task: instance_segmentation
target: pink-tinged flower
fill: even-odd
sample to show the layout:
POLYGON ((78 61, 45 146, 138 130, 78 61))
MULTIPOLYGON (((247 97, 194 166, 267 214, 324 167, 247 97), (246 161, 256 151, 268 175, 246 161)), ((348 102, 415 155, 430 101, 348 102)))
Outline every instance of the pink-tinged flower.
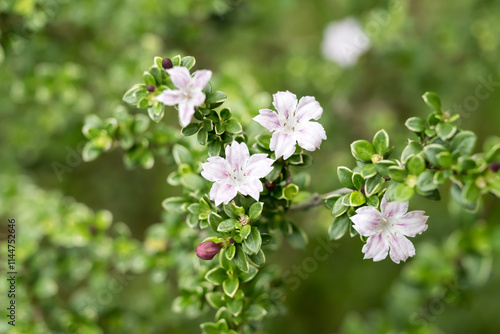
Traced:
POLYGON ((286 161, 295 151, 295 147, 296 143, 305 150, 312 151, 320 147, 321 141, 327 138, 323 127, 320 123, 309 121, 312 119, 317 120, 322 116, 323 110, 319 103, 313 97, 309 96, 302 97, 298 103, 296 95, 288 91, 284 92, 278 92, 273 95, 273 104, 277 111, 277 113, 269 109, 261 109, 259 115, 252 118, 273 133, 270 143, 270 149, 276 153, 276 159, 282 156, 286 161))
POLYGON ((392 260, 397 263, 415 255, 415 249, 413 245, 405 236, 414 237, 427 229, 426 223, 428 218, 423 211, 415 211, 407 212, 408 208, 408 202, 388 202, 384 196, 380 205, 381 212, 375 208, 370 206, 362 207, 356 210, 356 215, 350 217, 354 224, 353 227, 360 235, 369 237, 362 250, 365 259, 373 258, 374 261, 380 261, 386 258, 388 251, 392 260))
POLYGON ((245 143, 240 143, 234 142, 226 147, 225 151, 226 159, 218 156, 208 158, 208 162, 201 164, 203 169, 201 175, 206 179, 214 183, 210 192, 210 199, 214 201, 216 205, 223 203, 227 204, 236 196, 238 192, 244 195, 248 195, 258 201, 260 193, 264 188, 260 179, 268 175, 273 169, 272 165, 274 160, 267 158, 267 154, 255 154, 250 157, 248 148, 245 143))
POLYGON ((196 250, 196 254, 200 259, 205 260, 212 260, 215 255, 219 252, 223 244, 219 243, 215 243, 214 241, 204 241, 197 246, 196 250))
POLYGON ((211 77, 212 73, 210 70, 200 70, 195 72, 193 77, 190 76, 189 70, 185 67, 180 66, 176 66, 166 70, 177 90, 164 90, 156 99, 166 105, 178 105, 180 122, 183 127, 187 126, 190 123, 195 111, 195 107, 197 107, 204 103, 205 99, 205 95, 202 91, 209 81, 211 77))

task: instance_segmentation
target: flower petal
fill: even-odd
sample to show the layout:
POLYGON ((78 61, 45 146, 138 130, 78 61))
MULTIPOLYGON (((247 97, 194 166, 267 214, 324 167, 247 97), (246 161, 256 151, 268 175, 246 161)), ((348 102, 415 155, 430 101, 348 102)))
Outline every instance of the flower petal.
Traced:
POLYGON ((202 89, 207 85, 211 78, 212 74, 213 73, 209 70, 199 70, 195 72, 193 79, 194 86, 199 88, 202 89))
POLYGON ((363 246, 362 251, 365 254, 364 259, 368 259, 373 258, 373 261, 376 262, 380 261, 386 258, 389 248, 386 242, 383 238, 381 234, 377 234, 369 237, 366 244, 363 246))
POLYGON ((170 75, 170 77, 173 83, 176 87, 181 89, 185 87, 190 83, 191 79, 189 71, 186 67, 180 66, 176 66, 172 68, 165 71, 170 75))
POLYGON ((376 230, 379 225, 381 221, 381 214, 376 208, 369 206, 365 206, 356 210, 356 214, 349 219, 354 223, 353 227, 360 235, 365 236, 371 236, 376 233, 376 230))
POLYGON ((206 95, 201 91, 197 91, 195 92, 191 92, 192 95, 189 101, 191 103, 196 107, 199 106, 204 103, 206 95))
POLYGON ((207 159, 208 162, 201 164, 202 169, 201 174, 204 178, 212 182, 223 180, 228 178, 227 168, 229 167, 227 161, 221 157, 215 156, 216 157, 211 157, 207 159))
POLYGON ((306 96, 301 98, 298 104, 295 115, 298 121, 308 121, 312 119, 317 120, 321 117, 324 109, 320 106, 319 102, 316 101, 314 97, 310 96, 306 96))
POLYGON ((262 183, 259 179, 255 179, 253 180, 245 183, 239 186, 238 191, 243 195, 248 195, 255 199, 257 201, 259 200, 259 196, 261 191, 263 191, 263 187, 262 183))
POLYGON ((270 149, 275 152, 276 158, 277 159, 283 156, 283 159, 288 159, 295 151, 296 141, 294 137, 288 134, 280 132, 275 132, 271 138, 270 145, 270 149))
POLYGON ((306 150, 310 151, 314 151, 316 149, 320 147, 321 141, 326 139, 326 133, 323 127, 320 123, 314 122, 307 122, 301 123, 297 126, 296 134, 297 132, 297 140, 299 145, 306 150))
POLYGON ((278 92, 273 95, 273 104, 278 112, 279 115, 286 117, 289 115, 293 115, 297 105, 297 99, 296 95, 288 91, 284 92, 278 92))
POLYGON ((185 127, 190 124, 192 117, 193 116, 195 112, 194 107, 191 103, 182 103, 180 104, 179 105, 179 120, 182 127, 185 127))
POLYGON ((388 240, 390 248, 390 257, 394 262, 399 264, 401 260, 402 261, 406 261, 407 258, 415 255, 415 249, 412 243, 405 237, 401 234, 390 234, 388 240))
POLYGON ((407 212, 408 208, 409 202, 398 202, 392 201, 394 202, 389 202, 386 200, 386 196, 384 195, 380 206, 382 214, 387 218, 392 217, 401 217, 407 212))
POLYGON ((226 156, 226 160, 227 160, 229 164, 231 169, 237 169, 241 168, 246 164, 249 157, 249 151, 247 146, 243 141, 240 145, 238 142, 234 141, 231 145, 226 146, 225 152, 226 156))
POLYGON ((237 190, 235 186, 225 183, 219 182, 215 182, 210 191, 210 199, 214 201, 216 206, 220 205, 221 203, 228 204, 237 194, 237 190))
POLYGON ((247 177, 260 178, 267 176, 273 169, 272 165, 274 162, 274 160, 267 158, 267 154, 255 154, 249 157, 246 168, 246 173, 247 177))
POLYGON ((278 115, 273 111, 269 109, 260 109, 260 114, 253 118, 253 119, 268 130, 273 131, 277 130, 280 126, 280 121, 279 123, 278 115))
POLYGON ((181 92, 180 90, 164 90, 161 94, 156 97, 156 100, 166 105, 172 106, 175 105, 179 104, 180 100, 181 92))
POLYGON ((407 236, 414 237, 418 234, 420 234, 425 231, 429 227, 426 224, 427 220, 429 217, 424 215, 425 211, 416 210, 418 211, 412 211, 407 213, 402 217, 398 219, 394 219, 394 224, 399 226, 400 230, 403 234, 407 236))

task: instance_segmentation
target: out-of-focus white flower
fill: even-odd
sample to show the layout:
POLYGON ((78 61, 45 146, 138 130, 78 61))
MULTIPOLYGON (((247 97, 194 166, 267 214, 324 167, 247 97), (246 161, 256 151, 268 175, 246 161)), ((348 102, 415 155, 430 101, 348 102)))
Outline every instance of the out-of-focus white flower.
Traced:
POLYGON ((370 40, 363 30, 359 21, 354 18, 350 17, 343 20, 329 23, 325 29, 323 42, 322 43, 322 52, 325 58, 335 62, 342 67, 350 67, 356 64, 359 57, 369 49, 370 45, 370 40))
POLYGON ((380 206, 381 212, 370 206, 365 206, 356 210, 356 214, 350 218, 354 223, 353 227, 360 235, 368 237, 368 239, 362 250, 365 259, 373 258, 374 261, 380 261, 386 258, 389 251, 391 259, 397 264, 415 255, 415 249, 413 245, 405 236, 414 237, 428 229, 426 223, 428 218, 423 211, 415 211, 407 212, 409 202, 388 202, 384 196, 380 206))
POLYGON ((277 111, 277 113, 269 109, 261 109, 260 114, 253 118, 254 120, 273 133, 270 143, 270 149, 276 153, 276 160, 282 156, 286 160, 295 152, 296 144, 308 151, 313 151, 320 147, 321 142, 327 138, 324 128, 320 123, 311 121, 311 119, 317 120, 322 116, 323 110, 319 103, 313 97, 309 96, 302 97, 298 103, 296 95, 288 91, 284 92, 278 92, 273 95, 273 103, 277 111))

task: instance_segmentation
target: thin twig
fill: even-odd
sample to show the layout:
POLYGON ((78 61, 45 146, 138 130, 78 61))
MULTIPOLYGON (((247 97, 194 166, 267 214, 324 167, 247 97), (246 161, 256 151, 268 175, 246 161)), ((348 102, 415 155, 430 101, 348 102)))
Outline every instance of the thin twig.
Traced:
POLYGON ((310 209, 314 207, 319 206, 323 204, 323 199, 330 197, 333 195, 339 195, 337 194, 343 195, 352 192, 352 190, 347 188, 341 188, 339 189, 338 189, 322 195, 317 193, 313 193, 311 198, 309 201, 295 205, 292 205, 288 211, 289 212, 301 211, 310 209))

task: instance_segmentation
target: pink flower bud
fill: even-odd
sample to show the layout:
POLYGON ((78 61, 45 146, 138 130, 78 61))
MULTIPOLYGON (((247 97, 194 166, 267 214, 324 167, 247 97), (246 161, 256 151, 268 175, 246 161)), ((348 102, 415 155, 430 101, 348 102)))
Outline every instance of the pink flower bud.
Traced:
POLYGON ((153 85, 149 85, 146 87, 149 92, 154 92, 155 90, 155 86, 153 85))
POLYGON ((204 241, 197 246, 196 250, 196 254, 200 259, 205 260, 212 260, 215 255, 219 252, 221 248, 221 244, 220 243, 216 243, 213 241, 204 241))
POLYGON ((496 173, 497 172, 500 170, 500 163, 496 162, 491 162, 489 166, 490 170, 496 173))

